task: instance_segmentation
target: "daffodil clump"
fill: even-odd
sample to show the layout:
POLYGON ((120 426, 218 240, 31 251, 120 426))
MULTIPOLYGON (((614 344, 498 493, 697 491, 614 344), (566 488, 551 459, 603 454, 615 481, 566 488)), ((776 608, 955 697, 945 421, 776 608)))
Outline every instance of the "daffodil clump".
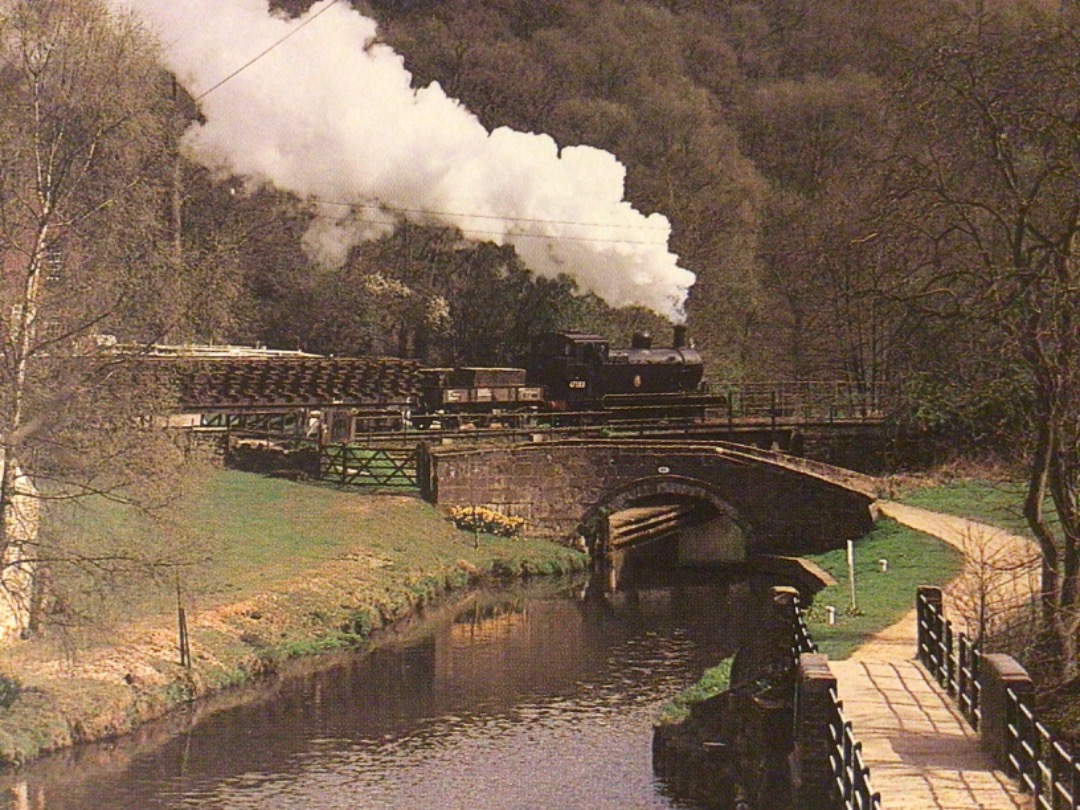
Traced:
POLYGON ((506 516, 496 511, 483 507, 453 507, 450 511, 450 518, 458 528, 463 530, 486 533, 504 537, 515 537, 520 533, 525 523, 524 518, 506 516))

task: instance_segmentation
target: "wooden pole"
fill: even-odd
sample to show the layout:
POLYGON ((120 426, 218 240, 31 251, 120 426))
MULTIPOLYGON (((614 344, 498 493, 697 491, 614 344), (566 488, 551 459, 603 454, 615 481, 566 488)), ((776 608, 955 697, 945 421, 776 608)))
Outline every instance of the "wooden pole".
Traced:
POLYGON ((182 600, 179 573, 177 573, 176 580, 177 605, 178 609, 179 652, 181 667, 190 668, 191 664, 190 648, 187 623, 185 610, 182 604, 182 600))

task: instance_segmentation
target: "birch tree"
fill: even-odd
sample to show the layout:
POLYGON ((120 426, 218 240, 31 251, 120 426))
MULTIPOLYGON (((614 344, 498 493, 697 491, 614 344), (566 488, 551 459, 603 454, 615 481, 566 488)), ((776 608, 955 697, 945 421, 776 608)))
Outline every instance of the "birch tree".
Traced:
POLYGON ((163 280, 177 273, 168 258, 169 177, 176 130, 169 107, 168 79, 157 66, 154 45, 132 18, 113 13, 100 0, 0 0, 0 268, 0 448, 4 462, 0 494, 3 560, 50 567, 58 578, 65 563, 104 573, 162 559, 161 553, 101 547, 91 552, 75 550, 47 530, 31 543, 10 533, 22 474, 48 506, 91 494, 146 505, 165 496, 182 455, 165 433, 147 428, 146 417, 160 407, 162 392, 131 377, 123 359, 96 350, 103 334, 122 340, 152 340, 146 329, 162 305, 163 280))

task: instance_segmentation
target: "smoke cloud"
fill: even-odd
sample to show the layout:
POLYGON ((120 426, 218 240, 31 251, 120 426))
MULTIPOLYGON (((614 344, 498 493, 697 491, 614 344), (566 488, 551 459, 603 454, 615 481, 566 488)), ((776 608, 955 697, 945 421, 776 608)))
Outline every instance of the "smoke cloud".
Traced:
POLYGON ((586 145, 559 148, 551 137, 499 128, 489 133, 474 115, 435 84, 415 89, 401 57, 376 39, 376 23, 341 3, 328 8, 329 0, 316 3, 303 18, 289 19, 269 14, 265 0, 121 0, 161 35, 168 67, 200 102, 205 119, 185 135, 186 147, 197 161, 223 174, 239 175, 314 200, 322 217, 304 242, 325 263, 341 263, 351 246, 390 231, 402 216, 421 223, 457 226, 467 238, 512 244, 530 269, 543 277, 566 273, 614 306, 640 304, 678 321, 693 276, 668 249, 669 221, 660 214, 643 215, 624 200, 625 169, 612 154, 586 145), (259 58, 255 58, 292 31, 291 37, 259 58), (254 63, 218 84, 254 58, 254 63))

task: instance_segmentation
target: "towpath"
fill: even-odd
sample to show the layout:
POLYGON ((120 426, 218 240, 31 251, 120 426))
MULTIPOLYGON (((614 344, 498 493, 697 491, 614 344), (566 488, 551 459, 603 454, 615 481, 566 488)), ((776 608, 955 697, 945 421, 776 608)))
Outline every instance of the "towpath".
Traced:
MULTIPOLYGON (((900 621, 886 629, 844 661, 831 662, 847 718, 852 721, 857 739, 861 742, 874 789, 881 793, 883 810, 1010 810, 1031 807, 1029 799, 1002 773, 993 769, 989 756, 981 750, 977 736, 952 702, 916 660, 916 615, 914 609, 900 621)), ((1038 573, 1038 557, 1032 541, 983 524, 883 500, 877 504, 883 514, 913 528, 946 541, 963 552, 967 560, 964 571, 946 590, 946 603, 961 608, 975 589, 986 595, 995 610, 1029 597, 1038 573)))

